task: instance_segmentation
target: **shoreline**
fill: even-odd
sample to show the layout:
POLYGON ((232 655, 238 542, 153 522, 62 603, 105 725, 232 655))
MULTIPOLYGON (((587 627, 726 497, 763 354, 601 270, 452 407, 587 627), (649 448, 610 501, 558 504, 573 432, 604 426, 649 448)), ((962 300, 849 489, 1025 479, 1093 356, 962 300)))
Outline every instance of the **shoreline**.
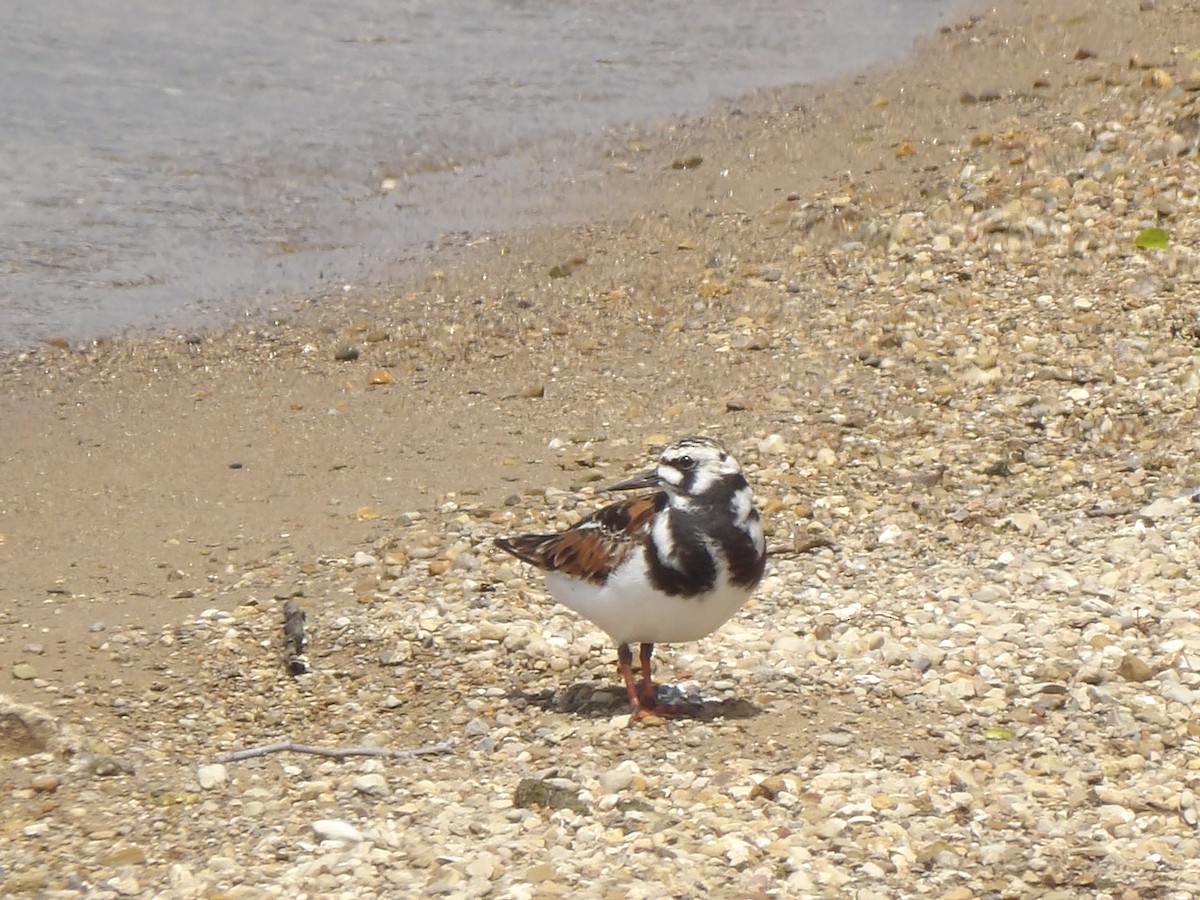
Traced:
POLYGON ((1199 67, 1177 35, 1200 34, 1200 12, 1181 2, 1110 8, 1072 1, 1047 12, 1016 2, 929 35, 903 63, 835 83, 756 94, 723 116, 670 124, 625 147, 584 190, 604 199, 605 221, 473 239, 395 282, 215 333, 109 341, 81 351, 45 346, 0 357, 0 419, 11 424, 0 459, 0 693, 54 710, 64 728, 87 728, 75 758, 115 757, 131 769, 107 785, 50 753, 5 775, 17 807, 2 872, 35 890, 65 889, 56 860, 76 859, 84 880, 130 896, 192 896, 207 890, 287 885, 308 890, 564 892, 597 877, 610 891, 627 887, 604 836, 628 835, 627 858, 662 862, 661 848, 638 845, 625 794, 636 794, 693 874, 647 868, 671 893, 866 890, 961 893, 1117 884, 1200 890, 1200 840, 1186 819, 1193 773, 1200 628, 1186 594, 1198 529, 1176 500, 1198 484, 1196 320, 1199 67), (777 556, 762 592, 728 628, 702 643, 670 648, 662 663, 708 697, 709 719, 629 731, 602 699, 569 710, 567 685, 602 695, 612 649, 585 624, 547 605, 538 580, 489 550, 494 534, 558 525, 592 507, 591 486, 643 463, 666 437, 719 431, 752 474, 777 556), (303 764, 297 776, 280 762, 197 773, 215 754, 286 733, 294 740, 415 746, 455 736, 456 753, 423 761, 417 787, 385 769, 303 764), (307 682, 282 679, 275 653, 280 603, 296 596, 310 612, 316 674, 307 682), (521 776, 580 784, 600 823, 518 810, 507 801, 521 776), (560 827, 589 850, 550 865, 520 840, 550 840, 560 827), (311 820, 352 820, 370 839, 311 846, 311 820), (963 821, 989 821, 1005 851, 980 852, 963 821), (241 841, 264 852, 213 865, 202 849, 241 841), (1054 834, 992 809, 992 784, 1054 834), (1170 234, 1168 251, 1137 250, 1135 235, 1156 222, 1170 234), (69 810, 100 804, 99 826, 80 829, 69 810), (151 781, 181 800, 170 810, 147 797, 151 781), (839 863, 878 839, 894 850, 839 863), (1092 855, 1097 828, 1117 850, 1092 855), (702 806, 706 835, 684 828, 702 806), (114 840, 141 852, 110 859, 114 840), (476 816, 494 831, 461 832, 476 816))
MULTIPOLYGON (((815 87, 800 86, 750 95, 727 115, 673 122, 636 140, 578 188, 591 194, 584 207, 605 212, 595 222, 502 235, 482 234, 442 248, 436 261, 418 263, 390 285, 353 286, 226 329, 110 339, 80 350, 46 345, 0 356, 0 419, 21 423, 5 458, 11 501, 0 521, 5 579, 18 617, 39 617, 38 608, 66 596, 102 607, 118 596, 124 621, 160 624, 204 608, 202 571, 190 548, 237 544, 242 562, 288 552, 307 559, 371 540, 380 527, 338 508, 344 503, 394 515, 464 491, 495 503, 507 484, 553 484, 560 470, 544 447, 552 432, 612 434, 606 408, 588 408, 588 378, 606 378, 604 358, 622 349, 606 335, 612 317, 631 357, 653 362, 654 329, 691 330, 692 304, 725 305, 727 296, 751 313, 764 286, 788 298, 816 297, 808 285, 778 281, 789 266, 798 278, 837 243, 870 234, 870 218, 882 215, 874 240, 888 240, 889 220, 930 202, 974 156, 1002 156, 991 136, 1011 134, 1016 162, 1053 163, 1054 147, 1021 148, 1014 115, 1054 118, 1064 90, 1094 104, 1107 82, 1139 84, 1168 50, 1141 50, 1146 68, 1130 70, 1124 39, 1095 57, 1074 60, 1075 48, 1100 47, 1106 20, 1028 12, 1018 3, 997 15, 968 16, 925 38, 901 64, 815 87), (963 53, 994 53, 997 34, 1019 34, 1033 22, 1040 45, 942 84, 928 77, 963 53), (196 595, 167 610, 154 603, 164 570, 194 586, 196 595), (530 415, 528 394, 539 392, 542 435, 509 434, 504 417, 530 415), (482 454, 463 470, 446 439, 461 440, 472 426, 482 454), (317 484, 334 472, 326 497, 293 494, 292 486, 317 484), (393 454, 399 431, 412 441, 411 454, 393 454), (77 531, 80 520, 103 529, 89 541, 77 531), (362 354, 351 364, 335 359, 348 346, 362 354), (377 370, 393 376, 393 385, 371 384, 377 370), (423 418, 430 408, 446 413, 444 421, 423 418), (1057 58, 1062 72, 1042 77, 1057 58)), ((644 380, 626 440, 709 426, 734 386, 706 406, 690 396, 665 405, 672 428, 655 421, 653 391, 644 380)), ((12 639, 0 644, 0 671, 23 655, 12 639)), ((86 642, 81 622, 68 625, 65 646, 86 642)), ((717 313, 730 324, 747 318, 734 309, 717 313)), ((762 411, 736 418, 763 428, 762 411)))
MULTIPOLYGON (((757 83, 830 77, 891 57, 962 0, 927 0, 889 10, 880 0, 860 0, 859 9, 831 19, 818 10, 791 10, 785 3, 751 18, 713 9, 714 20, 697 19, 700 30, 668 49, 673 16, 665 8, 615 13, 595 21, 595 34, 572 31, 566 41, 587 44, 608 34, 617 58, 590 68, 576 86, 573 72, 535 63, 529 82, 518 74, 528 53, 504 53, 506 43, 537 39, 537 34, 572 17, 565 9, 519 27, 519 18, 501 16, 490 40, 472 62, 480 70, 481 94, 465 87, 471 66, 454 76, 454 55, 446 63, 446 78, 424 71, 406 73, 402 62, 390 60, 389 39, 368 42, 339 40, 336 25, 322 22, 319 39, 342 49, 335 55, 292 71, 292 82, 277 85, 279 103, 257 112, 263 147, 251 147, 239 110, 247 114, 257 97, 228 97, 209 108, 209 116, 182 106, 153 109, 153 92, 141 112, 108 139, 137 157, 145 152, 174 157, 191 151, 180 135, 196 125, 197 151, 210 118, 233 127, 228 144, 213 136, 228 158, 218 172, 195 160, 183 181, 133 167, 115 181, 106 174, 102 151, 81 146, 80 166, 95 171, 97 192, 57 182, 34 162, 42 156, 35 140, 20 142, 13 152, 31 161, 19 193, 30 210, 53 208, 32 198, 31 191, 80 195, 64 202, 109 208, 105 228, 124 227, 133 243, 113 249, 86 216, 74 247, 52 214, 26 219, 29 259, 15 259, 7 276, 11 302, 0 317, 0 349, 18 349, 51 338, 86 346, 94 337, 223 329, 249 310, 257 320, 328 284, 386 282, 397 261, 435 254, 442 239, 485 229, 503 234, 551 225, 543 199, 572 194, 574 175, 598 162, 609 146, 622 147, 637 126, 715 110, 757 83), (374 82, 373 106, 355 106, 357 93, 336 77, 340 68, 371 80, 358 69, 366 57, 399 67, 374 82), (289 110, 298 94, 310 93, 326 127, 307 132, 269 110, 289 110), (777 19, 795 19, 798 42, 756 41, 751 35, 775 37, 777 19), (66 254, 64 265, 39 272, 34 256, 66 254), (465 120, 439 138, 435 121, 449 122, 461 116, 448 107, 463 104, 465 120), (504 93, 510 75, 483 75, 508 57, 516 90, 504 93), (825 39, 827 31, 852 33, 844 53, 825 39), (518 115, 524 95, 544 95, 527 116, 518 115), (193 203, 192 218, 180 223, 174 216, 179 205, 193 203), (126 215, 136 193, 144 215, 126 215), (434 104, 433 115, 417 114, 422 103, 434 104), (204 198, 226 211, 214 218, 204 198), (642 78, 654 91, 631 90, 642 78), (544 94, 539 70, 553 80, 544 94), (669 68, 655 75, 655 56, 669 68), (746 43, 759 43, 756 52, 739 51, 746 43), (263 205, 243 207, 244 194, 263 205), (269 197, 289 195, 282 208, 269 197), (137 186, 127 197, 118 185, 137 186)), ((135 44, 142 41, 147 81, 173 78, 154 32, 125 34, 135 44)), ((259 46, 259 64, 289 72, 283 47, 300 26, 295 22, 259 46)), ((82 76, 71 65, 58 69, 41 106, 70 103, 72 81, 82 76)), ((343 27, 375 27, 360 20, 366 10, 353 6, 342 19, 343 27)), ((89 107, 99 123, 120 119, 120 108, 89 107)), ((96 24, 84 15, 72 18, 70 41, 96 24)), ((175 86, 194 101, 204 84, 175 86)), ((589 221, 589 210, 572 208, 573 218, 589 221)), ((435 27, 436 19, 414 21, 414 27, 435 27)), ((114 18, 131 16, 128 8, 113 9, 114 18)))

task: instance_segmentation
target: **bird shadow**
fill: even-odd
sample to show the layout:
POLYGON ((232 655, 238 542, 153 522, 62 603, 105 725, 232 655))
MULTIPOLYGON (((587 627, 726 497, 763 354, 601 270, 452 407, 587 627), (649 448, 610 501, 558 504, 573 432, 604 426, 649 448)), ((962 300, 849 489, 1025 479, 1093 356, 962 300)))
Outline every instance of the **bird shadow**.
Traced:
MULTIPOLYGON (((517 691, 510 693, 510 699, 518 699, 548 712, 564 713, 589 718, 610 718, 630 709, 623 686, 581 682, 576 682, 563 689, 534 692, 517 691)), ((710 721, 718 719, 751 719, 762 713, 762 708, 742 698, 713 699, 685 693, 673 685, 658 685, 657 699, 660 704, 675 707, 671 719, 691 719, 701 721, 710 721)))

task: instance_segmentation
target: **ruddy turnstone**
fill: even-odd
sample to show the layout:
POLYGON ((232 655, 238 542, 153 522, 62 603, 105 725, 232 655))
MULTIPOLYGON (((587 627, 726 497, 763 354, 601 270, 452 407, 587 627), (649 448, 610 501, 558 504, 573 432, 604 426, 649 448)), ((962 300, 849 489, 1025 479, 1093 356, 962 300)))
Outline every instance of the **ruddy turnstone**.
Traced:
POLYGON ((766 558, 764 534, 749 484, 735 458, 718 442, 704 437, 688 437, 666 446, 655 468, 604 489, 612 492, 657 487, 654 492, 635 496, 601 508, 567 530, 551 534, 528 534, 496 540, 497 546, 547 573, 547 586, 554 598, 600 627, 617 642, 619 665, 635 720, 650 714, 670 715, 680 708, 658 703, 650 668, 655 643, 697 640, 716 630, 744 605, 763 575, 766 558), (641 687, 634 680, 631 643, 640 643, 641 687))

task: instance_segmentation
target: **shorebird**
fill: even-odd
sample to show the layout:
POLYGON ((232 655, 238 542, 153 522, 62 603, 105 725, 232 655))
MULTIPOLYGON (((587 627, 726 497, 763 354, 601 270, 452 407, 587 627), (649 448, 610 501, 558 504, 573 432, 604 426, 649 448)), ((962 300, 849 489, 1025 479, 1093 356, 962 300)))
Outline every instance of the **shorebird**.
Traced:
POLYGON ((551 534, 527 534, 495 540, 500 548, 546 572, 547 587, 556 600, 602 628, 618 644, 618 661, 635 721, 650 715, 671 716, 684 708, 659 702, 650 667, 655 643, 698 640, 716 630, 741 608, 762 578, 766 561, 765 538, 749 484, 737 460, 716 440, 690 436, 666 446, 653 469, 608 487, 607 491, 655 489, 599 509, 569 529, 551 534), (631 644, 640 643, 641 685, 636 684, 631 644))

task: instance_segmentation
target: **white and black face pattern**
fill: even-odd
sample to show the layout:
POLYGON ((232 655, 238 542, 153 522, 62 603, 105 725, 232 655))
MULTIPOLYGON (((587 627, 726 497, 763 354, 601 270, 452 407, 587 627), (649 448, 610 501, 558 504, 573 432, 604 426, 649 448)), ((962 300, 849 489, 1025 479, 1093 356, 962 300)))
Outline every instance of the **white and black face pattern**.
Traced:
POLYGON ((739 464, 718 442, 705 438, 687 438, 670 445, 664 450, 657 468, 657 474, 664 489, 678 497, 699 498, 716 493, 726 495, 746 483, 739 464))
POLYGON ((647 551, 651 582, 668 595, 698 596, 712 590, 724 578, 733 586, 750 589, 761 579, 765 564, 765 540, 750 486, 736 460, 717 442, 703 438, 688 438, 666 447, 653 476, 668 496, 665 514, 655 518, 647 551))

